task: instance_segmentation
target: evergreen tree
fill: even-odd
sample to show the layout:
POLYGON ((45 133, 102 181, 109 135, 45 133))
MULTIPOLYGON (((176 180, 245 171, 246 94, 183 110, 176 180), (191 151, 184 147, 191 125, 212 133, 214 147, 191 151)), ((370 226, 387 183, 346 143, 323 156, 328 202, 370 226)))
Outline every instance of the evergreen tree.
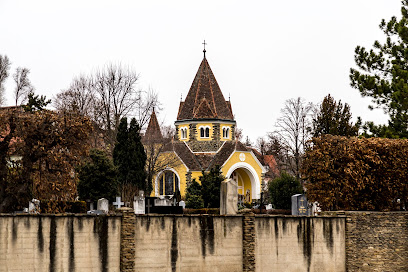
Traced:
POLYGON ((352 68, 350 72, 351 86, 359 90, 362 96, 366 96, 371 97, 373 102, 377 108, 383 108, 390 118, 388 125, 375 126, 373 122, 366 123, 373 136, 400 138, 408 138, 408 0, 403 0, 401 9, 402 17, 399 21, 394 15, 388 23, 383 19, 379 27, 383 31, 387 38, 384 44, 375 40, 372 50, 368 51, 363 47, 357 46, 355 50, 355 60, 358 70, 352 68))
POLYGON ((28 95, 28 103, 23 107, 26 112, 30 112, 39 111, 43 110, 47 105, 51 103, 51 101, 50 99, 46 100, 46 96, 40 95, 42 96, 36 95, 32 92, 31 91, 28 95))
POLYGON ((358 136, 358 130, 360 125, 360 121, 353 125, 351 121, 351 114, 349 105, 346 102, 343 106, 340 99, 337 103, 329 93, 323 100, 321 104, 318 112, 313 119, 313 137, 317 137, 326 134, 336 135, 343 136, 358 136))
POLYGON ((268 185, 269 192, 271 203, 278 209, 291 209, 291 196, 295 194, 303 193, 302 187, 299 180, 295 177, 288 174, 284 172, 282 172, 280 177, 278 177, 271 181, 268 185))
POLYGON ((146 190, 146 174, 145 170, 146 156, 142 143, 141 144, 140 128, 135 118, 132 119, 128 128, 127 118, 122 118, 118 127, 117 140, 113 153, 113 159, 114 163, 118 169, 118 180, 122 188, 126 185, 133 185, 142 190, 146 190))
POLYGON ((202 196, 204 203, 205 208, 220 208, 220 189, 221 183, 225 178, 221 173, 220 167, 218 165, 213 168, 207 173, 202 170, 202 176, 199 177, 200 182, 202 187, 202 196))
POLYGON ((191 183, 188 184, 186 191, 186 207, 188 208, 199 209, 204 207, 204 204, 203 199, 201 195, 202 187, 194 178, 191 183))
POLYGON ((80 199, 85 200, 89 199, 94 202, 101 198, 105 198, 113 201, 118 192, 117 171, 112 161, 103 151, 94 149, 90 153, 90 161, 86 162, 79 167, 78 174, 79 181, 77 187, 80 199))

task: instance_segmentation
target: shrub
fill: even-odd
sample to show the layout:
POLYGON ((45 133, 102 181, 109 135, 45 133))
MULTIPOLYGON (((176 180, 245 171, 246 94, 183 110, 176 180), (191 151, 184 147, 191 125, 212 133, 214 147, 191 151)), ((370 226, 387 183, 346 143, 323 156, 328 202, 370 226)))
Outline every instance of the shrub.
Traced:
POLYGON ((274 204, 275 208, 280 209, 291 209, 291 196, 295 194, 303 193, 302 187, 299 181, 296 177, 290 175, 284 172, 282 172, 280 177, 278 177, 271 181, 268 186, 270 198, 271 203, 274 204))

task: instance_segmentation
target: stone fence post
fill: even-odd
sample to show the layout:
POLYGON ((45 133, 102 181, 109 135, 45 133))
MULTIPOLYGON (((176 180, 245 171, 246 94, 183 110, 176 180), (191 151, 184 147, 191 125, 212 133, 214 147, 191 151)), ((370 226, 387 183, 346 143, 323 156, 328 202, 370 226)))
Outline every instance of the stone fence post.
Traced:
POLYGON ((133 209, 125 207, 118 209, 122 214, 121 230, 120 245, 120 272, 133 272, 135 265, 135 230, 136 218, 133 209))
POLYGON ((255 271, 255 215, 250 211, 243 213, 243 272, 251 272, 255 271))

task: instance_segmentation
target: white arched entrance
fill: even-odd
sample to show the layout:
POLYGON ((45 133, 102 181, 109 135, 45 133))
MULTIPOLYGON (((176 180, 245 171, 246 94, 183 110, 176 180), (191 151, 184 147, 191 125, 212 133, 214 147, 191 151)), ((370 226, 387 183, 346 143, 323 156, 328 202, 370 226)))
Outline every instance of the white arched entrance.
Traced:
MULTIPOLYGON (((160 180, 164 177, 162 176, 167 172, 171 172, 175 174, 176 180, 174 181, 178 184, 174 184, 173 191, 177 188, 179 191, 180 189, 180 179, 179 175, 174 169, 170 168, 165 168, 167 169, 163 170, 156 175, 155 184, 155 196, 157 196, 164 195, 159 192, 159 190, 160 186, 159 181, 160 180)), ((166 186, 166 184, 163 184, 163 186, 166 186)), ((164 191, 166 190, 164 187, 164 191)))
POLYGON ((251 183, 251 198, 254 199, 260 199, 260 195, 261 191, 260 181, 255 169, 249 164, 245 162, 238 162, 231 166, 228 170, 226 176, 227 178, 231 178, 232 173, 236 170, 240 169, 244 170, 247 175, 249 176, 251 183))

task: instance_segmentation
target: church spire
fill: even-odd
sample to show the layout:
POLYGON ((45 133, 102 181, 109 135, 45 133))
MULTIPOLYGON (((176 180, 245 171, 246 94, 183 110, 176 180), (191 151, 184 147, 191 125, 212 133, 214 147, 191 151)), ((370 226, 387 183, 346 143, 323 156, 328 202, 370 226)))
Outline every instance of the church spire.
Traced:
POLYGON ((160 126, 157 119, 154 107, 153 109, 146 132, 144 138, 145 142, 152 143, 158 142, 162 141, 163 137, 161 133, 160 126))
POLYGON ((205 118, 228 120, 234 120, 234 119, 230 103, 226 101, 211 69, 206 58, 204 57, 199 68, 184 102, 181 101, 177 120, 200 119, 207 119, 205 118))

